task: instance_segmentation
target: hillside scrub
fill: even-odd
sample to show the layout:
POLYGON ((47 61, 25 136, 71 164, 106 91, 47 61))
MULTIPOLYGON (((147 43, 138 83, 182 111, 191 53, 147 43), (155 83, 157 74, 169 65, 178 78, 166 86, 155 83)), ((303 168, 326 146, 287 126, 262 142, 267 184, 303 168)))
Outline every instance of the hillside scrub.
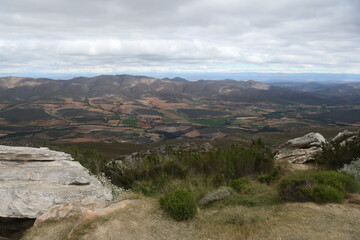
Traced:
POLYGON ((273 154, 261 144, 261 140, 253 143, 250 148, 246 148, 239 145, 232 145, 227 147, 212 149, 204 154, 197 151, 175 151, 169 152, 165 155, 153 153, 141 160, 139 166, 135 169, 124 169, 122 173, 114 167, 107 170, 108 174, 112 177, 112 181, 117 184, 126 188, 131 188, 135 186, 140 182, 152 182, 156 189, 161 188, 161 182, 167 182, 166 178, 175 179, 184 179, 190 176, 200 176, 213 180, 213 186, 228 184, 231 180, 255 174, 270 173, 273 168, 273 154))
POLYGON ((330 202, 339 203, 343 202, 346 193, 360 191, 360 185, 353 176, 333 171, 319 171, 321 172, 304 171, 297 175, 284 178, 279 184, 278 191, 280 198, 285 201, 296 202, 302 202, 311 201, 319 203, 323 203, 330 202))
POLYGON ((77 161, 83 166, 89 170, 92 174, 97 176, 100 175, 105 172, 107 168, 107 164, 110 160, 102 154, 100 153, 94 149, 85 149, 81 151, 79 149, 77 145, 73 145, 71 146, 63 147, 61 150, 71 155, 75 161, 77 161))
POLYGON ((337 169, 342 168, 345 164, 349 164, 355 159, 359 157, 360 157, 360 137, 358 137, 351 141, 348 141, 344 143, 331 142, 323 145, 322 148, 322 153, 318 159, 317 160, 318 163, 326 165, 332 169, 337 169))
POLYGON ((178 221, 186 220, 190 219, 194 217, 196 213, 196 204, 190 192, 185 191, 181 190, 177 190, 169 193, 164 196, 160 199, 160 204, 163 209, 173 218, 178 221))
POLYGON ((353 176, 359 181, 360 181, 360 157, 354 160, 350 163, 348 164, 346 164, 338 171, 346 173, 353 176))
POLYGON ((246 189, 250 182, 249 178, 245 177, 241 177, 243 178, 236 179, 231 181, 231 186, 235 191, 240 192, 246 189))

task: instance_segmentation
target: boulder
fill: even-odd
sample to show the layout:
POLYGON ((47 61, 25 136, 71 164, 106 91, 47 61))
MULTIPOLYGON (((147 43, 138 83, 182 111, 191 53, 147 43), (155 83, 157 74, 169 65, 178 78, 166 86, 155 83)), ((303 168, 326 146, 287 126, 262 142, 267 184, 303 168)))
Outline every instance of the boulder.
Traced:
POLYGON ((358 138, 359 138, 359 132, 351 132, 347 130, 344 130, 344 131, 337 134, 331 141, 334 143, 339 143, 340 145, 344 145, 348 142, 353 141, 358 138))
POLYGON ((275 156, 275 161, 287 161, 291 163, 306 163, 315 159, 322 151, 321 145, 326 142, 325 138, 319 133, 309 133, 302 137, 296 138, 288 141, 280 147, 280 149, 275 156))
POLYGON ((213 150, 213 147, 210 143, 206 142, 200 145, 200 152, 207 152, 211 150, 212 148, 213 150))
POLYGON ((87 199, 94 199, 106 201, 112 199, 111 190, 104 187, 96 178, 91 176, 88 171, 78 162, 74 161, 70 155, 62 152, 54 151, 44 148, 16 147, 12 147, 0 145, 0 217, 13 218, 36 218, 45 212, 53 206, 73 201, 87 199))
POLYGON ((226 188, 220 188, 212 192, 207 193, 199 202, 199 204, 202 208, 203 207, 215 201, 221 200, 230 196, 231 195, 230 191, 226 188))

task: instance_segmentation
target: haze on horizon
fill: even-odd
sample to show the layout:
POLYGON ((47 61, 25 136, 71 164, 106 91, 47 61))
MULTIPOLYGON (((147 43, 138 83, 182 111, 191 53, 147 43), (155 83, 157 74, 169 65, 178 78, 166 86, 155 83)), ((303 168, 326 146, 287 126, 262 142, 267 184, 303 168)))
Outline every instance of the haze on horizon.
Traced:
POLYGON ((172 1, 150 0, 76 0, 2 0, 0 11, 0 76, 11 75, 27 75, 65 74, 74 76, 80 74, 149 73, 160 75, 171 73, 177 75, 186 74, 226 74, 247 72, 260 73, 317 73, 360 74, 360 0, 275 0, 271 1, 251 0, 176 0, 172 1))

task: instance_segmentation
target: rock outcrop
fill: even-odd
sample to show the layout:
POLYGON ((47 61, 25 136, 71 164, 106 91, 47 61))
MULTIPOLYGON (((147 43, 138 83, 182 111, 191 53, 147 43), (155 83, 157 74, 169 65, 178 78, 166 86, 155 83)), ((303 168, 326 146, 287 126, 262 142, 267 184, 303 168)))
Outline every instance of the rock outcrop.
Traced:
POLYGON ((107 215, 119 210, 123 208, 128 204, 137 200, 125 200, 118 202, 113 202, 107 206, 106 202, 92 199, 93 200, 88 200, 76 201, 54 206, 46 212, 37 218, 34 224, 36 226, 44 221, 49 220, 55 220, 57 221, 61 219, 77 216, 84 220, 85 219, 90 219, 95 217, 107 215))
POLYGON ((348 142, 354 141, 360 137, 360 132, 351 132, 347 130, 344 131, 339 133, 331 140, 333 143, 337 143, 343 146, 344 145, 348 142))
POLYGON ((309 133, 304 136, 287 141, 284 145, 280 146, 280 150, 278 152, 275 156, 275 161, 287 161, 291 163, 300 163, 300 164, 315 160, 315 159, 322 151, 321 145, 327 141, 320 133, 309 133))
POLYGON ((45 212, 53 206, 77 200, 94 199, 106 201, 112 199, 111 190, 106 188, 94 177, 90 176, 89 172, 78 162, 74 161, 70 155, 62 152, 53 151, 46 148, 12 147, 0 145, 0 217, 13 218, 36 218, 45 212))
POLYGON ((203 207, 213 202, 221 200, 226 198, 230 196, 231 194, 229 190, 229 189, 222 187, 224 188, 220 188, 212 192, 207 193, 202 199, 200 199, 199 204, 202 208, 203 207))

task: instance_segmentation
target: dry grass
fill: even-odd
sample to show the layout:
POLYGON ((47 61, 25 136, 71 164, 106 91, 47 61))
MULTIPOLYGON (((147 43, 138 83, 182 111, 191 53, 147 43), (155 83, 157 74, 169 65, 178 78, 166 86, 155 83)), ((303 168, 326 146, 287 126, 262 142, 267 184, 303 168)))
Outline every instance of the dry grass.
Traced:
POLYGON ((69 232, 74 225, 79 219, 79 217, 74 217, 70 218, 67 218, 60 221, 49 220, 42 223, 36 227, 33 227, 26 231, 25 235, 23 236, 22 240, 59 240, 69 232))
POLYGON ((252 240, 284 240, 321 239, 338 240, 357 239, 360 234, 360 205, 348 204, 333 204, 319 205, 312 203, 302 203, 280 204, 268 206, 247 207, 242 205, 233 205, 227 206, 215 205, 199 210, 196 218, 190 221, 182 222, 176 222, 166 215, 160 208, 157 200, 152 198, 140 198, 139 200, 116 212, 103 217, 98 217, 90 220, 74 223, 79 220, 75 218, 54 222, 46 222, 29 230, 24 238, 26 240, 73 240, 84 239, 88 240, 137 239, 155 240, 182 239, 186 240, 197 239, 241 240, 245 239, 252 240))

